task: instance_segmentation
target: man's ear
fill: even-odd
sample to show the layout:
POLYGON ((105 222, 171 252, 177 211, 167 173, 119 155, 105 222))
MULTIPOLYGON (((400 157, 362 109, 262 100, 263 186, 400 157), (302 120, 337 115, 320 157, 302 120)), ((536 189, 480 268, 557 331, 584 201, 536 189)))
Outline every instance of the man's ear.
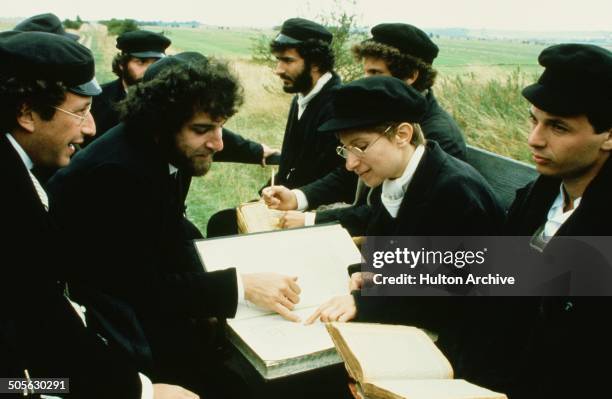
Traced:
POLYGON ((607 137, 601 146, 601 149, 605 151, 612 151, 612 128, 607 131, 608 132, 601 133, 599 134, 606 135, 607 137))
POLYGON ((402 147, 411 143, 412 137, 414 133, 414 127, 409 123, 404 122, 397 127, 395 135, 395 139, 396 143, 402 147))
POLYGON ((25 130, 29 132, 33 132, 35 128, 34 113, 31 107, 26 104, 22 104, 22 105, 17 116, 17 121, 20 127, 25 130))
POLYGON ((407 84, 411 86, 418 78, 419 76, 419 71, 417 70, 415 70, 413 74, 405 79, 404 80, 407 84))

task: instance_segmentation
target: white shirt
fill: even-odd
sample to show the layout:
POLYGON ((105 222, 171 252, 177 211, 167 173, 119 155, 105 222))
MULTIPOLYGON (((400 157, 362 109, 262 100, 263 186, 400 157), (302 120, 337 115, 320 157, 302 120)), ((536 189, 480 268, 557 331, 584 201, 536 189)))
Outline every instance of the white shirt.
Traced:
POLYGON ((555 235, 559 229, 578 207, 580 205, 582 197, 576 198, 573 203, 573 208, 565 212, 563 211, 565 200, 565 195, 563 185, 561 183, 559 193, 548 212, 547 217, 547 221, 544 227, 543 233, 544 237, 551 237, 555 235))
POLYGON ((331 72, 327 72, 319 78, 314 86, 310 92, 306 95, 299 93, 297 101, 298 105, 298 120, 300 119, 306 108, 309 102, 321 91, 324 86, 333 76, 331 72))
MULTIPOLYGON (((46 193, 36 178, 30 171, 33 167, 33 163, 31 159, 20 145, 9 132, 5 135, 18 154, 29 173, 37 192, 43 203, 47 202, 47 208, 48 206, 48 199, 44 199, 42 194, 44 193, 44 198, 46 198, 46 193), (39 187, 35 187, 38 183, 39 187)), ((141 397, 143 399, 153 399, 153 388, 152 383, 148 377, 141 373, 139 373, 142 386, 141 397)), ((87 329, 87 325, 85 316, 86 308, 78 303, 73 301, 69 298, 65 297, 80 319, 87 329)), ((47 397, 51 398, 51 396, 47 396, 47 397)))
POLYGON ((386 209, 393 218, 397 217, 398 212, 405 193, 423 156, 425 149, 425 145, 419 145, 415 150, 402 175, 395 179, 387 179, 383 182, 381 200, 386 209))

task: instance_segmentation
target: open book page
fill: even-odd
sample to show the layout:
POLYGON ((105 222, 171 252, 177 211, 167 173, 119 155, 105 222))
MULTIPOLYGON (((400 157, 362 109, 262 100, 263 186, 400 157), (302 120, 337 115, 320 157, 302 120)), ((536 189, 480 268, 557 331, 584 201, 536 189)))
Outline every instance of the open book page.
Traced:
POLYGON ((278 230, 279 219, 283 212, 276 210, 270 209, 261 201, 253 202, 241 204, 237 209, 237 215, 239 228, 241 232, 246 233, 261 232, 274 230, 278 230))
MULTIPOLYGON (((306 326, 301 323, 288 322, 278 315, 271 315, 264 317, 245 320, 228 320, 228 323, 232 328, 263 361, 278 361, 320 352, 334 347, 330 337, 323 324, 319 322, 306 326)), ((314 312, 316 307, 295 311, 303 321, 314 312)))
MULTIPOLYGON (((332 327, 341 335, 346 346, 358 363, 363 375, 361 383, 374 380, 391 379, 453 379, 453 371, 449 362, 428 336, 421 330, 415 327, 364 323, 332 323, 332 327)), ((341 352, 347 349, 338 348, 345 359, 345 355, 341 352)))
MULTIPOLYGON (((339 225, 324 225, 309 228, 278 231, 256 234, 197 241, 196 245, 206 269, 212 271, 235 267, 239 273, 274 272, 298 277, 298 283, 301 287, 300 302, 296 307, 297 310, 320 305, 331 297, 348 293, 348 281, 347 266, 361 261, 361 256, 347 232, 339 225)), ((235 319, 250 318, 270 313, 257 308, 240 305, 237 312, 235 319)))
POLYGON ((367 396, 373 398, 387 398, 426 399, 506 399, 506 395, 498 393, 460 379, 455 380, 451 379, 439 379, 435 380, 375 380, 363 386, 362 389, 367 396))

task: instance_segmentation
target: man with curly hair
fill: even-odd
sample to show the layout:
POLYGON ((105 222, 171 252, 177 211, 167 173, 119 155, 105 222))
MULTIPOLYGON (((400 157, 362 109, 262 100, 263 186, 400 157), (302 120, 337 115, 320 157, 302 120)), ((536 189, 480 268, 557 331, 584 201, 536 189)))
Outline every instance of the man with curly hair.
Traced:
POLYGON ((210 168, 213 154, 223 149, 221 131, 224 124, 237 110, 242 101, 242 87, 224 64, 200 57, 185 56, 182 61, 161 70, 154 78, 135 87, 120 105, 122 122, 75 156, 70 166, 56 174, 49 183, 54 203, 52 211, 79 251, 77 255, 90 262, 80 277, 84 286, 96 286, 128 302, 136 309, 154 353, 155 377, 187 386, 209 397, 227 397, 239 386, 223 367, 223 326, 225 318, 234 316, 239 301, 249 301, 255 305, 278 313, 291 320, 297 320, 291 311, 299 299, 299 288, 293 277, 267 273, 238 275, 234 268, 216 272, 205 272, 192 242, 200 233, 185 217, 185 198, 191 176, 203 176, 210 168), (85 218, 73 218, 74 213, 89 215, 85 218))
POLYGON ((130 307, 95 290, 89 289, 77 298, 67 287, 72 287, 72 270, 82 267, 82 260, 70 256, 71 242, 61 234, 48 210, 53 201, 31 170, 35 167, 61 168, 69 163, 77 145, 86 137, 95 134, 95 124, 89 112, 92 97, 100 93, 100 88, 94 78, 94 60, 90 51, 72 39, 49 33, 8 31, 0 34, 0 127, 0 180, 5 190, 0 200, 0 218, 3 232, 0 289, 0 375, 7 377, 33 378, 58 377, 68 378, 71 397, 106 398, 193 398, 197 396, 177 386, 154 384, 140 372, 150 369, 150 350, 130 307))
MULTIPOLYGON (((427 34, 415 26, 401 23, 384 23, 372 27, 372 37, 352 47, 352 51, 356 59, 363 62, 365 76, 386 75, 396 77, 414 88, 425 96, 428 106, 427 111, 420 124, 426 139, 436 141, 445 152, 465 161, 467 148, 461 130, 451 116, 438 104, 432 89, 437 73, 432 65, 439 52, 437 45, 433 43, 427 34)), ((369 213, 369 207, 365 204, 367 191, 362 184, 356 194, 346 201, 347 193, 354 193, 358 183, 354 175, 340 167, 319 180, 296 189, 289 190, 285 187, 269 188, 264 191, 264 198, 270 207, 285 210, 316 210, 319 206, 343 201, 363 204, 362 206, 304 213, 300 212, 288 212, 281 222, 284 227, 294 227, 334 221, 339 221, 355 235, 363 234, 369 213)))

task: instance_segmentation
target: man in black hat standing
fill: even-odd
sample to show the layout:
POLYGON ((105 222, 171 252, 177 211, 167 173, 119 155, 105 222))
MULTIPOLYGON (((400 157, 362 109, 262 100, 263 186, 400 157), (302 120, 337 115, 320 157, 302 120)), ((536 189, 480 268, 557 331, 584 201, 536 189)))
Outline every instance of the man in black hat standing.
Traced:
POLYGON ((33 16, 21 22, 14 27, 13 30, 22 32, 31 31, 46 32, 61 35, 76 41, 80 37, 76 34, 66 32, 61 21, 55 14, 50 13, 46 13, 33 16))
POLYGON ((171 40, 161 34, 144 30, 125 32, 116 38, 116 46, 121 52, 115 55, 112 64, 113 73, 119 78, 102 85, 102 94, 94 100, 91 111, 97 126, 98 138, 108 130, 119 122, 119 114, 115 107, 117 103, 125 98, 129 87, 141 81, 148 66, 165 56, 165 50, 171 45, 171 40))
MULTIPOLYGON (((537 247, 549 261, 556 261, 563 252, 562 245, 557 245, 556 236, 612 236, 612 219, 610 215, 612 170, 612 53, 604 48, 582 44, 560 44, 545 49, 539 56, 539 62, 545 69, 538 81, 523 90, 523 96, 531 103, 530 112, 532 127, 528 140, 539 177, 533 182, 517 191, 517 196, 509 211, 506 226, 507 235, 531 236, 531 248, 537 247)), ((522 380, 527 387, 523 397, 595 397, 608 395, 607 370, 599 366, 595 358, 606 359, 612 355, 608 329, 601 323, 612 307, 609 297, 587 297, 551 297, 542 299, 538 306, 540 317, 528 355, 522 380)), ((580 269, 593 267, 587 261, 580 269)))
MULTIPOLYGON (((274 73, 283 81, 283 90, 288 93, 295 93, 290 108, 283 140, 279 169, 275 177, 275 184, 291 188, 299 187, 321 178, 341 164, 334 151, 338 143, 336 137, 317 134, 317 128, 332 116, 329 101, 332 90, 340 85, 340 77, 333 71, 334 57, 331 46, 333 36, 326 28, 315 22, 300 18, 292 18, 284 22, 280 32, 270 44, 270 49, 277 61, 274 73)), ((237 232, 235 209, 222 211, 212 216, 208 224, 208 236, 233 234, 237 232)))
MULTIPOLYGON (((2 264, 0 284, 0 374, 4 377, 18 377, 25 381, 31 378, 69 378, 69 393, 75 397, 103 398, 108 397, 143 398, 158 396, 170 398, 198 397, 180 387, 164 385, 151 385, 150 380, 137 372, 146 368, 150 352, 133 314, 126 305, 91 290, 75 302, 65 283, 79 266, 67 252, 70 245, 60 233, 48 211, 51 202, 47 193, 31 171, 34 166, 58 168, 68 165, 77 145, 86 137, 95 134, 95 124, 89 112, 92 96, 100 93, 100 88, 94 78, 94 60, 89 50, 70 39, 51 33, 7 31, 0 34, 0 93, 0 180, 6 189, 0 200, 3 237, 1 250, 2 264)), ((58 390, 54 394, 63 395, 68 392, 58 390)), ((37 393, 28 388, 28 394, 37 393)))
MULTIPOLYGON (((423 133, 428 140, 435 140, 445 152, 462 160, 466 160, 466 145, 461 131, 454 119, 438 104, 432 89, 437 73, 432 65, 439 52, 438 47, 425 32, 412 25, 401 23, 385 23, 373 26, 371 38, 353 46, 352 51, 356 58, 363 63, 365 76, 392 76, 398 78, 424 95, 427 101, 427 111, 420 123, 423 133)), ((315 209, 321 205, 344 201, 348 193, 355 193, 357 178, 340 167, 321 179, 290 192, 281 188, 267 190, 270 205, 286 210, 298 210, 315 209)), ((354 227, 353 234, 360 234, 359 229, 365 226, 369 213, 369 207, 363 206, 312 213, 289 213, 284 220, 287 228, 305 224, 322 223, 338 220, 346 227, 354 227)), ((355 195, 355 201, 365 202, 366 192, 360 184, 360 189, 355 195)))

